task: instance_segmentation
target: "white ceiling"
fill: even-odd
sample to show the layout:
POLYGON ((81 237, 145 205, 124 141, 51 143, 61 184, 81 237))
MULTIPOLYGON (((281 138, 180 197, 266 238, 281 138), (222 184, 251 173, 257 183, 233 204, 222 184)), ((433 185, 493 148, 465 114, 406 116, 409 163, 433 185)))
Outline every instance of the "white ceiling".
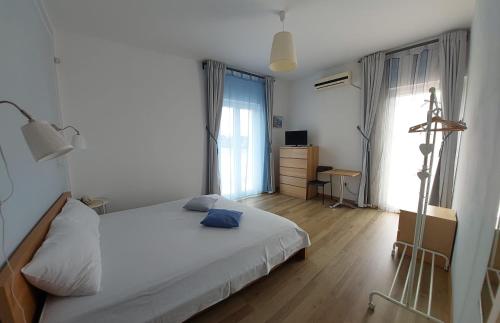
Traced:
POLYGON ((296 71, 284 74, 274 74, 279 78, 296 79, 334 65, 346 62, 376 51, 399 46, 433 36, 450 29, 470 26, 475 0, 258 0, 45 0, 49 14, 56 30, 68 31, 125 43, 134 46, 197 59, 211 58, 220 60, 232 65, 265 74, 271 74, 267 67, 273 34, 282 28, 276 11, 287 8, 286 29, 294 34, 299 65, 296 71))

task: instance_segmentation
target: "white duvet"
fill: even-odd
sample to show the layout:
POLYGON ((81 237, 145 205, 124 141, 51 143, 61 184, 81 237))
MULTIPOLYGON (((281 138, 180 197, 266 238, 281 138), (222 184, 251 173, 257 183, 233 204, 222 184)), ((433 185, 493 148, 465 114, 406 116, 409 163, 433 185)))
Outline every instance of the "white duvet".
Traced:
POLYGON ((79 297, 48 297, 39 321, 44 323, 55 322, 144 322, 148 321, 169 322, 181 322, 202 310, 222 300, 251 282, 267 274, 275 266, 283 262, 297 251, 310 245, 308 234, 291 221, 277 215, 221 198, 214 207, 238 210, 243 212, 239 228, 225 229, 204 227, 199 223, 207 213, 188 211, 182 208, 187 199, 136 209, 113 213, 102 216, 100 225, 102 262, 102 291, 96 295, 79 297))

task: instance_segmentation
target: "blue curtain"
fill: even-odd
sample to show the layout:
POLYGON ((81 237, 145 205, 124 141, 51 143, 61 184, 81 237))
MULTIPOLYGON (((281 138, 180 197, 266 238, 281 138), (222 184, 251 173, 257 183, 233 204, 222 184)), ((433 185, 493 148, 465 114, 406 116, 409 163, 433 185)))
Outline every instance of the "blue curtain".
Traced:
POLYGON ((231 199, 238 199, 261 193, 267 188, 267 182, 265 178, 266 136, 265 89, 264 80, 246 74, 228 70, 225 77, 224 86, 224 95, 221 120, 218 141, 220 178, 221 182, 221 195, 231 199))

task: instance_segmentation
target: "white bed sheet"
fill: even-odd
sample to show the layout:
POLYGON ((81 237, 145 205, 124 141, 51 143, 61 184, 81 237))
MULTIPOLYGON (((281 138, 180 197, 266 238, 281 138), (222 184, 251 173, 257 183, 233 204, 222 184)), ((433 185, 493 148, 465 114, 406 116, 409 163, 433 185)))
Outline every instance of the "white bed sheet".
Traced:
POLYGON ((78 322, 182 322, 198 312, 222 300, 251 282, 269 273, 273 267, 283 262, 297 251, 310 245, 308 234, 291 221, 277 215, 221 198, 216 204, 215 208, 225 208, 243 211, 240 227, 232 229, 208 228, 199 223, 207 213, 188 211, 182 208, 187 199, 136 209, 113 213, 102 216, 100 226, 103 273, 102 280, 102 291, 95 295, 79 297, 48 297, 40 319, 41 323, 78 322))

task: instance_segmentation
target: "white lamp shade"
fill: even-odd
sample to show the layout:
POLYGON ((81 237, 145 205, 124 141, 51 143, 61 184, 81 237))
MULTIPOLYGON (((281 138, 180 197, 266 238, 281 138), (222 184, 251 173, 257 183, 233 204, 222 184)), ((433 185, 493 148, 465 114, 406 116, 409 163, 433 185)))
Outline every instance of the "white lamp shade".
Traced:
POLYGON ((72 138, 72 143, 71 143, 74 148, 80 150, 84 150, 87 148, 87 144, 85 138, 80 134, 75 134, 72 138))
POLYGON ((66 142, 62 135, 55 130, 49 122, 33 120, 21 128, 27 144, 30 149, 34 159, 37 161, 49 160, 63 155, 74 149, 74 147, 66 142))
POLYGON ((292 34, 289 32, 283 31, 275 34, 273 38, 273 42, 272 47, 269 67, 272 71, 279 72, 286 72, 294 70, 297 66, 297 60, 295 48, 292 34))

